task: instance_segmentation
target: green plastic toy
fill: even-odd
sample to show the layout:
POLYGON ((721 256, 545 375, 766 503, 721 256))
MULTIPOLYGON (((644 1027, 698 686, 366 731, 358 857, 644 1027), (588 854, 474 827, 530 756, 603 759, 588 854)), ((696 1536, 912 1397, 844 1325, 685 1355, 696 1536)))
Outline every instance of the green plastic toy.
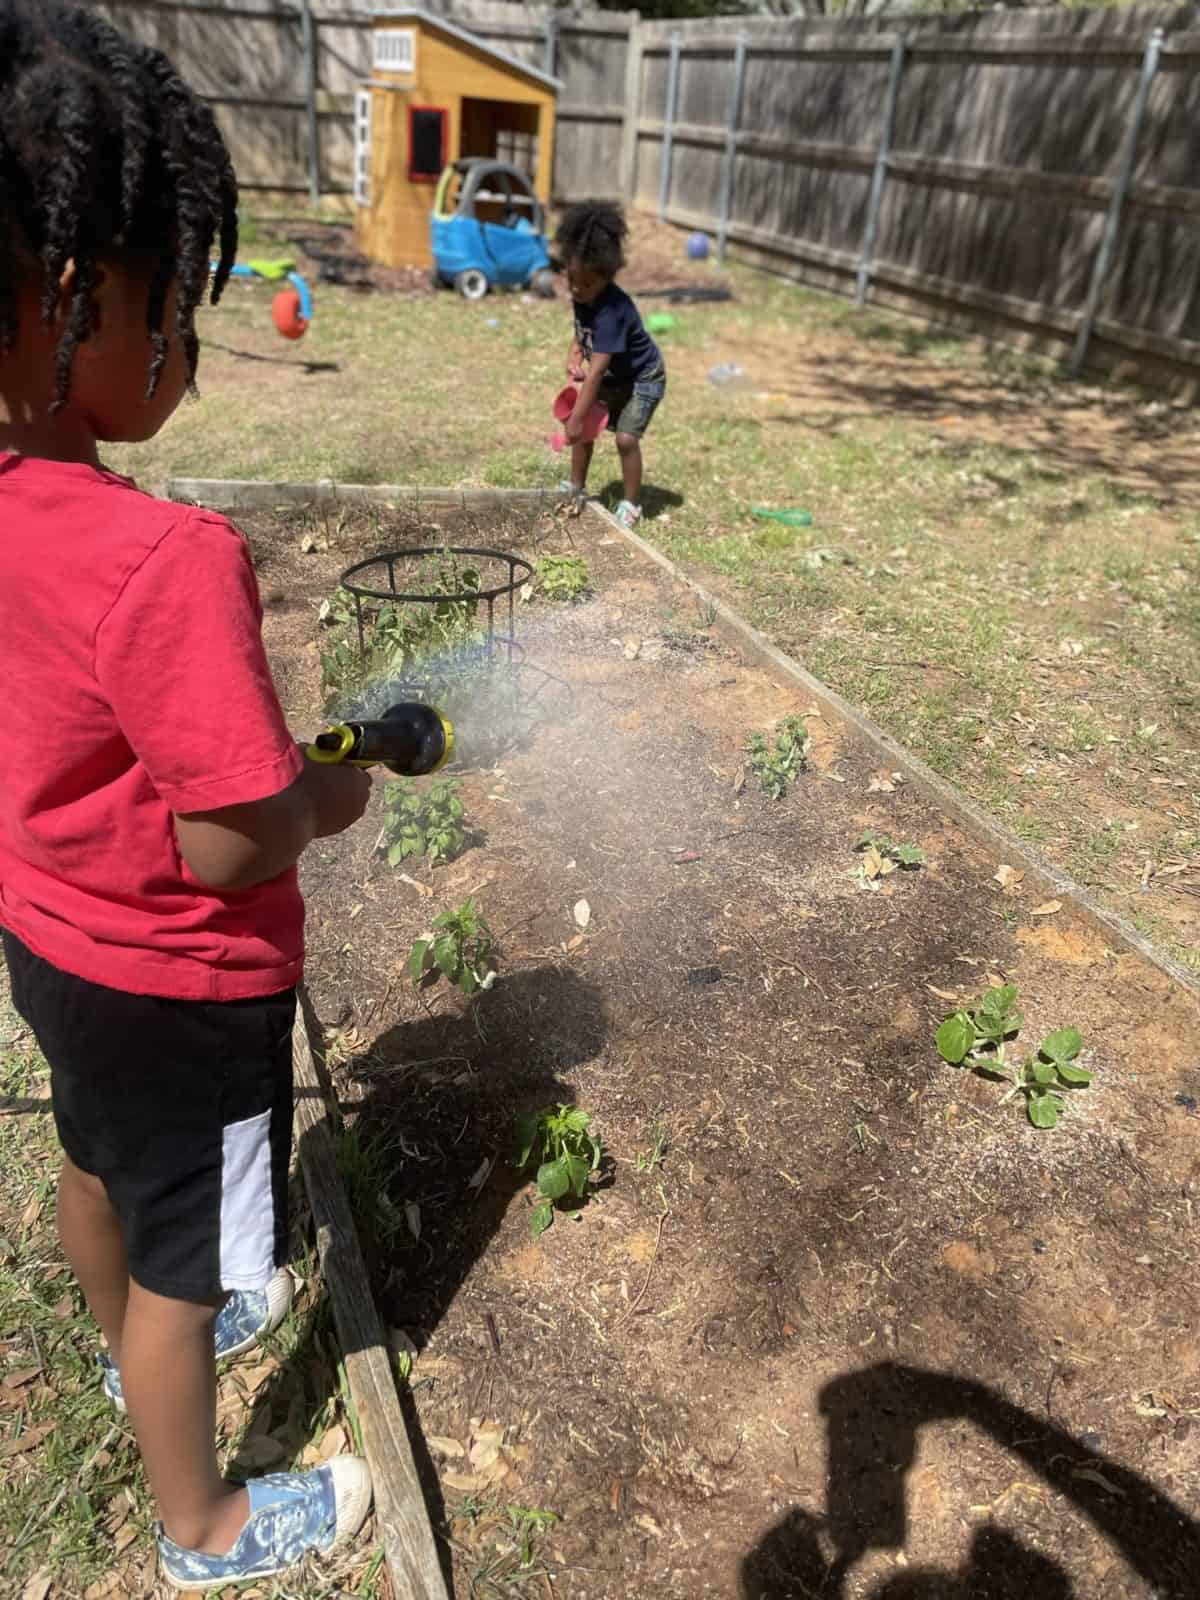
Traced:
POLYGON ((777 522, 791 527, 810 527, 813 523, 813 517, 810 512, 797 508, 781 508, 777 509, 761 506, 752 507, 751 514, 757 519, 777 522))

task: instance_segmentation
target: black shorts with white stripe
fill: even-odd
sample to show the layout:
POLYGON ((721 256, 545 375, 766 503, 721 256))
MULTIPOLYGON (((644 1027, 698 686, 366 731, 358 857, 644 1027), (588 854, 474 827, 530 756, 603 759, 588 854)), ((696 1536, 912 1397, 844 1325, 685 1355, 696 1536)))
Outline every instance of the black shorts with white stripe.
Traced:
POLYGON ((287 1193, 292 1121, 292 1036, 296 991, 236 1002, 194 1002, 125 993, 61 972, 6 932, 3 941, 15 1006, 32 1030, 50 1066, 53 1110, 62 1147, 73 1165, 101 1180, 123 1230, 131 1277, 143 1288, 170 1298, 206 1304, 233 1290, 262 1290, 287 1254, 287 1193))

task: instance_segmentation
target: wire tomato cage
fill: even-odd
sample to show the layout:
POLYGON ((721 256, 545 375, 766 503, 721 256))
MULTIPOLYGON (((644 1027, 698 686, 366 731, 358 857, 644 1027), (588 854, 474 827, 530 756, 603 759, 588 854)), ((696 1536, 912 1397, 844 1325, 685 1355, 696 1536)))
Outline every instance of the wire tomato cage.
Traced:
POLYGON ((476 616, 480 607, 486 608, 486 624, 481 650, 489 661, 494 661, 499 646, 511 666, 522 651, 516 639, 516 594, 535 575, 532 563, 517 554, 484 547, 440 545, 385 552, 356 563, 341 575, 341 588, 353 598, 360 660, 367 656, 367 621, 363 604, 428 607, 433 618, 448 608, 469 608, 476 616), (421 564, 438 563, 438 581, 434 587, 416 588, 404 577, 417 567, 416 578, 419 583, 421 564), (447 564, 454 581, 461 584, 465 575, 479 580, 451 590, 445 583, 447 564), (507 632, 496 632, 496 606, 507 612, 507 632), (493 568, 491 575, 483 570, 485 562, 493 568), (499 581, 487 584, 486 577, 495 576, 499 581), (460 564, 470 561, 477 565, 467 567, 460 564))

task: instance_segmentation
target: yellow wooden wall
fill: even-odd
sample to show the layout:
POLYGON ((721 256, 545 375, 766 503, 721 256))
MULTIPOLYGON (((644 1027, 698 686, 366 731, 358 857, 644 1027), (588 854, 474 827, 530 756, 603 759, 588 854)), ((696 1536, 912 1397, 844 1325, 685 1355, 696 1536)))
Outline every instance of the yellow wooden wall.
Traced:
MULTIPOLYGON (((553 156, 555 97, 552 90, 473 47, 424 24, 397 18, 389 26, 413 27, 417 34, 414 74, 372 72, 370 205, 357 208, 355 240, 366 257, 389 266, 432 265, 428 227, 437 183, 411 183, 408 177, 408 105, 446 109, 448 162, 460 156, 463 99, 482 99, 530 107, 537 115, 538 157, 533 187, 544 204, 549 204, 553 156)), ((376 26, 388 27, 388 19, 380 18, 376 26)))

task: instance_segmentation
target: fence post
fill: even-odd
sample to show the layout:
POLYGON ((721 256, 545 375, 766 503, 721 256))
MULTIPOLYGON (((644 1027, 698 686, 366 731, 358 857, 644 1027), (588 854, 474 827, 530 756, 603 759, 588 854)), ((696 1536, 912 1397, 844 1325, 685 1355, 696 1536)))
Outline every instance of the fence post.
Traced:
POLYGON ((1124 205, 1132 177, 1138 142, 1152 83, 1157 71, 1165 36, 1160 27, 1150 35, 1143 56, 1141 73, 1098 252, 1095 259, 1087 296, 1069 363, 1069 373, 1078 376, 1084 363, 1098 312, 1103 289, 1114 255, 1124 205))
POLYGON ((633 201, 637 178, 638 135, 642 112, 642 65, 643 55, 639 13, 635 10, 629 14, 624 96, 624 118, 622 130, 620 189, 623 200, 627 203, 633 201))
POLYGON ((310 205, 314 211, 319 207, 321 187, 321 155, 319 126, 317 112, 317 27, 311 8, 311 0, 300 0, 300 11, 303 54, 303 68, 307 131, 307 149, 310 205))
POLYGON ((658 216, 660 221, 665 220, 670 188, 673 134, 677 106, 680 56, 680 35, 671 34, 667 89, 667 96, 660 161, 660 182, 658 216))
POLYGON ((559 25, 558 14, 555 10, 549 10, 546 15, 543 28, 544 38, 544 72, 551 77, 556 76, 558 48, 559 25))
POLYGON ((718 261, 723 263, 726 256, 728 228, 731 214, 734 186, 736 150, 741 113, 747 53, 747 36, 742 32, 736 39, 733 76, 728 110, 726 140, 723 161, 719 207, 718 242, 718 261))
POLYGON ((862 246, 856 276, 856 301, 859 306, 866 305, 883 191, 889 162, 901 76, 903 71, 906 43, 904 35, 898 35, 892 46, 879 146, 873 170, 862 246))

